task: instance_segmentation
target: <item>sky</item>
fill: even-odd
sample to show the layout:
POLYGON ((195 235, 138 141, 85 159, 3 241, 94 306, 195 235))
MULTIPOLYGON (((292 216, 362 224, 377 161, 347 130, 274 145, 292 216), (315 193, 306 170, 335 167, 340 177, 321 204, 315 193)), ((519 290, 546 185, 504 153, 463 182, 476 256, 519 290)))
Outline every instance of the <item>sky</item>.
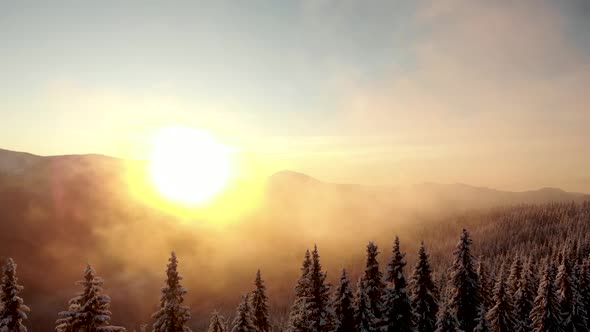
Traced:
POLYGON ((149 154, 149 139, 158 128, 171 125, 183 125, 209 131, 225 143, 237 147, 242 157, 270 172, 287 168, 332 182, 396 185, 425 182, 462 183, 512 190, 523 190, 549 186, 590 193, 590 4, 587 0, 447 0, 412 0, 362 1, 340 0, 268 1, 33 1, 0 1, 0 147, 44 155, 79 153, 98 153, 141 160, 149 154))

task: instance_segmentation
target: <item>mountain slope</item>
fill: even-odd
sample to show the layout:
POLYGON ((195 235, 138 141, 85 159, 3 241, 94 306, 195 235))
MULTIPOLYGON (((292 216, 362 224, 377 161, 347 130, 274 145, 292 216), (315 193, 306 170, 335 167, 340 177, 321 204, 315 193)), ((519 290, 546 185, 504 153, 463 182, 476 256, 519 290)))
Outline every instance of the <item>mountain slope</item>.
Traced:
POLYGON ((319 207, 335 210, 349 210, 355 206, 365 212, 389 214, 394 212, 427 215, 474 209, 488 208, 503 205, 532 204, 540 204, 550 202, 578 202, 590 200, 590 195, 577 193, 572 193, 556 188, 546 188, 521 192, 504 191, 481 187, 477 187, 464 184, 444 184, 426 183, 407 186, 368 186, 349 184, 336 184, 326 183, 299 173, 287 171, 277 173, 270 177, 267 185, 268 197, 272 203, 287 208, 298 210, 313 209, 317 211, 319 207))
MULTIPOLYGON (((106 280, 105 288, 113 299, 113 322, 131 327, 147 322, 157 303, 163 275, 162 270, 170 250, 175 250, 179 256, 189 295, 187 302, 193 309, 195 320, 206 317, 215 308, 233 307, 235 295, 249 289, 254 270, 260 266, 268 281, 269 295, 282 300, 278 306, 289 300, 303 250, 315 243, 320 245, 326 268, 332 271, 348 265, 353 273, 366 241, 372 239, 388 245, 394 234, 410 239, 433 223, 449 224, 454 229, 461 226, 450 222, 464 210, 502 205, 556 201, 580 201, 589 196, 548 189, 517 193, 460 185, 425 184, 403 187, 382 187, 326 183, 303 174, 286 171, 270 176, 263 205, 234 224, 216 228, 195 222, 189 223, 137 199, 130 190, 128 178, 130 173, 140 177, 144 164, 98 155, 40 156, 1 150, 0 158, 5 166, 0 177, 0 258, 13 257, 19 265, 20 278, 25 287, 23 298, 33 309, 28 323, 31 330, 47 330, 53 324, 57 312, 66 308, 68 299, 77 291, 72 282, 79 279, 86 263, 90 261, 106 280), (348 257, 342 254, 356 252, 348 257)), ((454 242, 455 231, 452 238, 445 238, 444 243, 454 242)))
POLYGON ((43 157, 27 153, 8 150, 0 149, 0 174, 15 174, 23 172, 26 169, 32 166, 41 160, 43 157))

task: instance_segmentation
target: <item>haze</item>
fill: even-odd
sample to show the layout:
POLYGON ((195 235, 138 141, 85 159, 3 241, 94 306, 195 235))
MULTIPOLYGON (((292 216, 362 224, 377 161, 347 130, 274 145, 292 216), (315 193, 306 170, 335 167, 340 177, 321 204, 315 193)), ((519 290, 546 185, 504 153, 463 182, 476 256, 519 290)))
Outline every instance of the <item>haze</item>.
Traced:
MULTIPOLYGON (((294 323, 287 321, 296 300, 294 290, 305 250, 318 245, 327 280, 336 286, 341 269, 346 267, 354 284, 363 273, 367 242, 376 241, 382 253, 378 258, 384 271, 394 237, 399 235, 408 258, 408 277, 422 240, 429 252, 435 280, 441 291, 462 289, 447 279, 459 235, 468 244, 467 228, 474 238, 474 252, 501 282, 504 264, 528 256, 540 266, 556 264, 565 272, 565 253, 590 271, 590 74, 590 6, 588 0, 436 0, 168 1, 24 1, 0 2, 0 263, 10 256, 17 263, 24 301, 32 309, 25 323, 32 331, 52 329, 58 312, 67 308, 85 265, 90 262, 105 280, 105 293, 112 296, 113 322, 132 330, 153 320, 171 251, 175 250, 192 318, 186 325, 204 331, 213 309, 231 318, 242 293, 249 291, 259 268, 267 286, 273 324, 277 331, 294 323)), ((11 259, 1 273, 15 271, 11 259)), ((590 280, 584 293, 590 304, 590 280)))
POLYGON ((513 190, 553 186, 572 191, 590 192, 590 155, 588 151, 590 114, 590 10, 585 0, 549 1, 453 1, 381 1, 368 3, 352 1, 248 2, 219 1, 127 2, 100 3, 57 1, 49 3, 22 1, 3 3, 0 12, 0 112, 1 120, 0 140, 4 148, 41 154, 99 153, 140 160, 149 156, 148 138, 161 126, 181 124, 210 131, 229 144, 237 145, 245 177, 290 168, 328 181, 371 184, 405 184, 423 182, 464 183, 513 190))

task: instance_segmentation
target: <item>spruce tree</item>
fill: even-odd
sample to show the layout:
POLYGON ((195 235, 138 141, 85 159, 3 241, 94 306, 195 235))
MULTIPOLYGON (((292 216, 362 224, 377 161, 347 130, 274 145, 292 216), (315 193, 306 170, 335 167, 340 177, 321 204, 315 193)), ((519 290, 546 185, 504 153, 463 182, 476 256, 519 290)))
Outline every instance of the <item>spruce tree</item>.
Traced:
POLYGON ((556 273, 554 265, 550 262, 547 262, 545 270, 543 274, 530 316, 531 322, 532 322, 533 332, 563 332, 562 323, 562 318, 559 306, 559 300, 555 284, 555 279, 556 273))
POLYGON ((431 269, 423 242, 421 244, 418 255, 418 257, 410 283, 411 297, 411 302, 415 317, 415 325, 417 332, 433 332, 436 328, 436 319, 438 311, 438 291, 434 282, 431 269))
POLYGON ((155 319, 153 326, 153 332, 189 332, 191 331, 187 324, 190 318, 189 307, 183 306, 184 296, 187 292, 180 284, 182 278, 177 270, 178 266, 178 261, 175 252, 172 252, 168 263, 166 272, 167 276, 166 285, 162 289, 162 294, 160 300, 160 309, 151 316, 155 319))
POLYGON ((488 310, 494 306, 494 302, 493 298, 494 294, 494 282, 489 274, 488 269, 482 257, 478 259, 477 270, 478 279, 480 283, 480 295, 484 305, 485 309, 488 310))
POLYGON ((357 302, 355 308, 356 332, 376 332, 381 331, 380 321, 375 317, 374 312, 371 306, 371 300, 369 294, 369 288, 365 279, 363 274, 359 279, 357 286, 357 293, 356 298, 357 302))
POLYGON ((367 256, 364 274, 364 291, 368 301, 368 307, 371 312, 371 314, 375 319, 375 326, 382 326, 382 321, 383 304, 382 302, 385 286, 382 273, 380 270, 379 264, 377 260, 377 256, 379 253, 378 248, 372 241, 367 246, 367 256))
POLYGON ((578 283, 579 287, 579 291, 584 309, 587 315, 590 315, 590 258, 586 257, 582 262, 582 264, 579 269, 578 283))
POLYGON ((17 266, 12 258, 8 258, 6 263, 2 269, 2 281, 0 297, 0 331, 13 332, 27 332, 27 329, 22 322, 27 319, 27 314, 30 310, 24 303, 23 299, 19 295, 23 288, 24 287, 18 284, 18 279, 16 275, 16 270, 17 266))
POLYGON ((514 295, 514 306, 515 316, 519 325, 517 331, 518 332, 532 332, 532 326, 530 318, 530 315, 536 295, 537 289, 535 283, 535 270, 533 262, 529 259, 524 265, 519 286, 514 295))
POLYGON ((332 331, 333 327, 333 314, 330 305, 330 286, 326 281, 326 275, 322 270, 320 262, 320 258, 317 246, 314 246, 314 249, 312 253, 312 263, 309 275, 311 296, 310 297, 310 304, 309 308, 311 312, 310 322, 314 331, 323 332, 332 331))
POLYGON ((561 265, 560 265, 556 279, 558 290, 559 305, 562 317, 563 326, 564 332, 572 332, 587 331, 587 321, 585 312, 583 302, 577 289, 577 280, 574 280, 573 276, 573 272, 570 261, 570 257, 564 253, 561 265))
POLYGON ((69 309, 59 313, 60 319, 57 320, 56 330, 66 332, 76 332, 81 330, 89 332, 104 331, 125 331, 124 328, 110 325, 110 318, 111 312, 109 311, 110 297, 102 293, 103 279, 97 276, 95 270, 88 264, 84 272, 84 279, 77 282, 77 284, 82 286, 83 290, 75 297, 69 301, 69 309))
POLYGON ((312 264, 310 252, 307 249, 301 269, 301 276, 299 279, 295 288, 295 299, 290 311, 287 326, 287 331, 292 332, 307 332, 312 331, 310 322, 311 322, 310 306, 311 290, 310 273, 312 264))
POLYGON ((454 254, 454 261, 450 270, 451 274, 450 279, 450 307, 456 314, 460 329, 466 332, 472 332, 475 326, 479 308, 482 303, 480 286, 475 266, 474 259, 471 253, 471 249, 472 241, 468 232, 464 229, 461 236, 454 254))
POLYGON ((519 255, 516 255, 514 259, 510 268, 510 271, 507 283, 509 293, 513 296, 520 287, 520 283, 522 280, 523 268, 523 264, 521 259, 519 255))
POLYGON ((490 309, 486 317, 491 327, 493 332, 512 332, 517 330, 518 323, 514 314, 514 308, 511 295, 503 275, 503 271, 501 271, 494 291, 494 301, 495 305, 490 309))
POLYGON ((226 328, 225 321, 224 317, 220 315, 217 311, 213 312, 213 313, 209 323, 208 332, 226 332, 226 328))
POLYGON ((573 270, 572 280, 573 284, 573 288, 575 292, 574 303, 574 308, 573 312, 574 316, 574 321, 573 325, 577 332, 583 328, 586 332, 590 327, 590 322, 586 308, 586 300, 580 290, 581 268, 578 261, 576 261, 573 270))
POLYGON ((400 247, 399 238, 395 237, 391 261, 388 265, 386 280, 390 283, 389 287, 385 290, 383 302, 384 308, 383 313, 384 331, 389 332, 409 332, 413 331, 413 325, 414 319, 410 299, 408 293, 404 270, 406 263, 404 259, 405 255, 401 252, 400 247))
POLYGON ((486 309, 483 303, 480 307, 478 311, 478 317, 476 321, 476 327, 474 328, 474 332, 490 332, 492 331, 492 327, 490 326, 489 322, 486 317, 486 309))
POLYGON ((542 276, 544 271, 544 267, 541 267, 537 265, 537 263, 533 257, 529 257, 527 264, 531 267, 529 267, 530 271, 530 280, 531 284, 530 287, 533 291, 534 292, 534 296, 535 298, 536 297, 538 288, 539 288, 540 280, 542 276))
POLYGON ((334 315, 334 332, 356 332, 355 314, 354 307, 355 301, 354 296, 350 287, 350 282, 346 271, 343 268, 339 284, 335 291, 332 304, 334 315))
POLYGON ((268 309, 268 299, 266 295, 266 288, 262 279, 260 270, 258 270, 256 275, 255 284, 255 289, 252 294, 251 301, 253 319, 253 323, 255 327, 257 332, 270 332, 271 329, 268 309))
POLYGON ((249 297, 246 293, 242 298, 242 300, 239 305, 236 311, 236 315, 233 321, 231 332, 256 332, 256 329, 252 321, 252 314, 249 309, 249 297))
POLYGON ((459 326, 459 322, 458 322, 453 309, 445 302, 441 307, 438 315, 435 332, 462 332, 459 326))

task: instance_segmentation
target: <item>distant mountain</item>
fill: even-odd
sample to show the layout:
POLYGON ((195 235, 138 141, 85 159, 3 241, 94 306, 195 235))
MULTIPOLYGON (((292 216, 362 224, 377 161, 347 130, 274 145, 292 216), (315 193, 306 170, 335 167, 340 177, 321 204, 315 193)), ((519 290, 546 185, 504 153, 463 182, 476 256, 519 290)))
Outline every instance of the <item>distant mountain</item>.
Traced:
POLYGON ((404 186, 370 186, 351 184, 338 184, 326 183, 301 173, 289 171, 282 171, 272 175, 269 179, 267 187, 269 193, 268 197, 277 204, 289 202, 301 209, 307 206, 331 206, 335 209, 349 209, 360 204, 360 208, 364 210, 380 210, 387 213, 392 210, 403 211, 426 212, 430 211, 434 213, 463 210, 495 207, 500 205, 539 204, 551 202, 578 202, 590 200, 590 195, 586 194, 569 192, 556 188, 543 188, 536 190, 517 192, 505 191, 462 184, 448 184, 426 183, 404 186))
POLYGON ((38 162, 42 159, 42 157, 28 153, 12 151, 3 149, 0 149, 0 174, 13 174, 22 172, 26 169, 32 166, 38 162))
POLYGON ((13 257, 19 265, 20 279, 25 286, 23 296, 32 309, 28 325, 31 330, 47 330, 55 320, 57 312, 67 307, 67 300, 75 294, 74 281, 79 279, 85 264, 91 261, 106 281, 105 285, 113 300, 114 321, 132 327, 147 322, 157 303, 167 256, 173 248, 179 256, 189 294, 186 301, 205 321, 212 310, 237 300, 234 295, 250 288, 255 267, 262 267, 269 281, 269 290, 283 299, 289 299, 304 249, 316 243, 321 246, 326 268, 335 269, 353 263, 342 260, 342 252, 352 250, 360 254, 369 239, 389 243, 394 233, 401 236, 414 234, 430 222, 443 223, 463 211, 516 204, 590 200, 590 196, 549 188, 524 192, 510 192, 459 184, 419 184, 411 186, 373 186, 327 183, 301 173, 285 171, 269 176, 265 194, 260 205, 228 226, 211 227, 182 219, 141 198, 149 188, 140 188, 139 193, 133 191, 131 179, 145 177, 145 163, 97 155, 40 156, 0 149, 0 258, 13 257))

